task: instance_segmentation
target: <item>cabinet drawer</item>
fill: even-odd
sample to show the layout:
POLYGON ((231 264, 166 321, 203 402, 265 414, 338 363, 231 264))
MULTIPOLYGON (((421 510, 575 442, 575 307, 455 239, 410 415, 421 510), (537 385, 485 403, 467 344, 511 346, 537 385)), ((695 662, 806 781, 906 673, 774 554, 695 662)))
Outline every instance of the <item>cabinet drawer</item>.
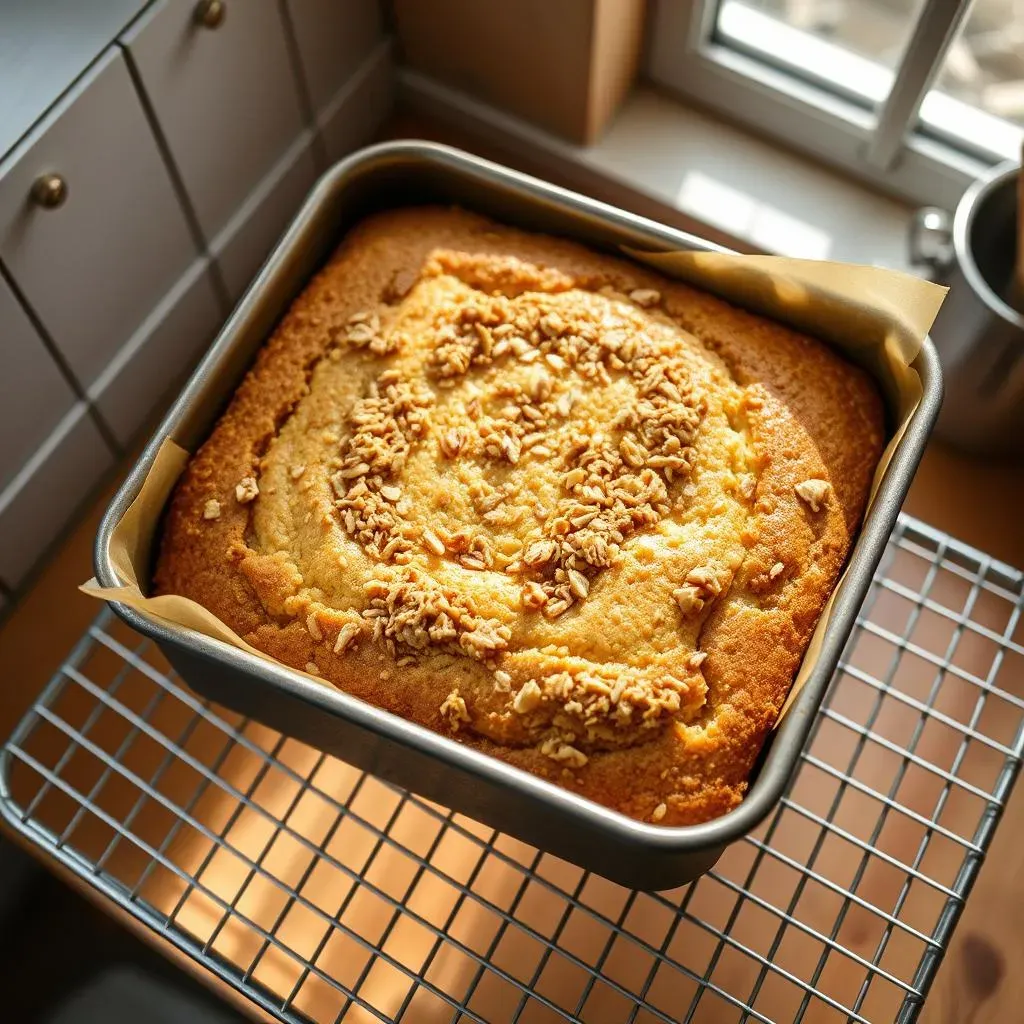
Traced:
POLYGON ((258 270, 313 186, 318 172, 311 148, 312 135, 307 131, 298 141, 243 204, 232 220, 214 242, 211 248, 220 268, 231 301, 236 302, 254 278, 258 270))
POLYGON ((206 239, 210 241, 221 231, 245 197, 258 185, 305 126, 287 47, 283 20, 277 0, 224 0, 221 21, 209 27, 196 18, 197 0, 162 0, 122 37, 162 130, 206 239))
POLYGON ((145 424, 163 411, 164 404, 208 347, 222 318, 206 257, 197 260, 118 354, 91 389, 89 395, 118 442, 127 447, 145 424))
POLYGON ((288 13, 293 26, 303 72, 314 111, 321 111, 355 72, 383 37, 382 19, 378 0, 287 0, 288 13))
POLYGON ((0 277, 0 347, 5 361, 4 372, 0 374, 0 490, 32 455, 75 403, 74 393, 50 355, 21 306, 4 279, 0 277))
POLYGON ((120 53, 114 49, 24 144, 0 166, 0 255, 26 299, 84 387, 91 383, 197 255, 180 205, 120 53), (34 183, 49 174, 58 174, 67 188, 62 201, 58 190, 49 194, 50 207, 32 201, 34 183))
POLYGON ((113 462, 113 458, 92 420, 84 403, 78 403, 64 418, 32 459, 0 494, 0 577, 10 586, 17 587, 59 532, 71 519, 87 494, 113 462))
POLYGON ((353 78, 345 84, 318 119, 318 126, 329 163, 334 163, 354 150, 370 142, 392 108, 394 93, 394 70, 391 44, 385 41, 365 60, 353 78))

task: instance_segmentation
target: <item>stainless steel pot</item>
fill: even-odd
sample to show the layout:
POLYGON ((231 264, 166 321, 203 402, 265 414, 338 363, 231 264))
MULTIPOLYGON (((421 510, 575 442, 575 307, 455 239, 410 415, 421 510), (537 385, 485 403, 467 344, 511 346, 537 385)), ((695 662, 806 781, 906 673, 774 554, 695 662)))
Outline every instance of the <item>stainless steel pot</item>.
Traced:
POLYGON ((1015 164, 1003 164, 966 190, 954 215, 932 207, 916 212, 910 239, 911 263, 926 268, 932 278, 951 289, 930 333, 945 373, 945 397, 935 433, 955 446, 976 453, 1024 454, 1024 317, 1004 299, 1012 277, 1016 253, 1017 179, 1021 169, 1015 164))

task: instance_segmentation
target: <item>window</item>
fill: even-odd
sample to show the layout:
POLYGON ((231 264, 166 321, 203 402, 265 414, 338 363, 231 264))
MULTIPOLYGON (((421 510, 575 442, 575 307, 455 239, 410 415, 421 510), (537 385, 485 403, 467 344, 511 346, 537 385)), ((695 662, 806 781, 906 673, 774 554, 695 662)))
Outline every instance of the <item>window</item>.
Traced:
POLYGON ((1024 134, 1024 0, 869 0, 656 0, 648 71, 657 82, 760 132, 769 134, 911 201, 953 206, 968 183, 990 166, 1008 158, 1019 162, 1024 134))

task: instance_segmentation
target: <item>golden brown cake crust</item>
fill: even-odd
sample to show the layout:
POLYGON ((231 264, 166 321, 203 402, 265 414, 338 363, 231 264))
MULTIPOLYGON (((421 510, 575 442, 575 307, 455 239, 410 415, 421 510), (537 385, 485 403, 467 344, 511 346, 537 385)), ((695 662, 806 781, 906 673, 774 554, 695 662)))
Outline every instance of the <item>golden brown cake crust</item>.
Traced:
POLYGON ((819 343, 680 283, 562 240, 523 233, 454 209, 418 208, 379 214, 362 222, 288 311, 175 490, 163 529, 154 589, 200 601, 254 646, 291 666, 313 672, 341 689, 636 818, 675 825, 707 820, 738 804, 858 527, 883 442, 882 405, 869 378, 819 343))

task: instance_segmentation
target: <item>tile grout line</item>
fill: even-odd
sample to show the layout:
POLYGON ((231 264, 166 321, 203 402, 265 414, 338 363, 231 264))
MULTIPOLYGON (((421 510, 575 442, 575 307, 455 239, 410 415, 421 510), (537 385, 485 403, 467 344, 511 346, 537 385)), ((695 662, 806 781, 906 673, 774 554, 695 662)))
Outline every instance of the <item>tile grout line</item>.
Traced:
POLYGON ((228 290, 219 265, 211 250, 178 166, 162 128, 130 48, 119 37, 115 42, 123 57, 138 99, 162 160, 197 251, 197 255, 206 259, 208 272, 212 281, 222 316, 226 316, 230 313, 232 306, 228 290))
POLYGON ((312 135, 311 149, 319 173, 326 169, 329 163, 326 145, 321 136, 318 120, 300 51, 295 27, 288 4, 285 0, 278 0, 278 6, 288 57, 300 104, 308 129, 312 135))
POLYGON ((119 457, 124 454, 124 449, 118 441, 96 405, 72 368, 50 333, 5 264, 0 259, 0 278, 9 288, 39 337, 41 342, 79 402, 85 403, 90 417, 112 455, 119 457))

